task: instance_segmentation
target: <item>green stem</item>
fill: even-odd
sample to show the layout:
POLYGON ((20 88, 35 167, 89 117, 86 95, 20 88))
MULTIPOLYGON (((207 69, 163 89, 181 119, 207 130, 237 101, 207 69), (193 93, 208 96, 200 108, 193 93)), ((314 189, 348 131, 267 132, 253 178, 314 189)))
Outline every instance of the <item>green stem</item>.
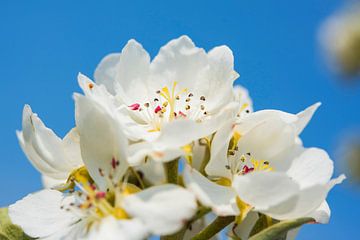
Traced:
POLYGON ((215 235, 235 220, 235 217, 233 216, 229 216, 227 217, 218 217, 209 225, 192 238, 191 240, 205 240, 209 239, 215 235))
POLYGON ((166 178, 168 183, 178 184, 178 163, 179 159, 176 159, 169 162, 164 163, 164 166, 166 178))

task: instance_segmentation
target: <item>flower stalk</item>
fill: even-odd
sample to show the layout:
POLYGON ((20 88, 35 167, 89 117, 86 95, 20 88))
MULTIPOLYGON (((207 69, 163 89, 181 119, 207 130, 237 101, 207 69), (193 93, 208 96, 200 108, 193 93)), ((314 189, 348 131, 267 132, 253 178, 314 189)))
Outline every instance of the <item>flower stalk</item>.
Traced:
POLYGON ((169 162, 164 163, 164 166, 166 178, 167 182, 170 183, 177 184, 178 182, 178 163, 179 159, 176 159, 169 162))
POLYGON ((226 217, 218 217, 209 225, 191 239, 194 240, 204 240, 209 239, 215 235, 231 223, 235 220, 235 217, 233 216, 228 216, 226 217))

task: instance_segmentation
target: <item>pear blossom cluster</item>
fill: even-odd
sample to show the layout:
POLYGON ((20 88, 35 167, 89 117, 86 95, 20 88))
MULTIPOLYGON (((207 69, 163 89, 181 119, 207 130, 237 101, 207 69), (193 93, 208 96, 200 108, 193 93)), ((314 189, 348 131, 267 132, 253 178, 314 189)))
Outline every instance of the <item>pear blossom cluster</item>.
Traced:
POLYGON ((260 215, 278 221, 309 217, 318 223, 327 223, 330 217, 330 209, 326 201, 329 191, 344 180, 343 174, 333 179, 333 162, 324 150, 314 147, 304 147, 300 135, 320 105, 317 103, 296 114, 271 109, 254 111, 247 89, 233 83, 240 76, 234 69, 233 52, 226 46, 216 47, 209 51, 196 47, 189 37, 183 36, 167 43, 152 60, 139 42, 131 39, 120 53, 111 53, 101 60, 95 71, 93 80, 80 73, 77 79, 83 93, 74 93, 76 124, 63 139, 58 136, 41 121, 28 104, 23 109, 22 130, 17 132, 20 146, 33 166, 41 173, 44 189, 26 196, 9 207, 9 215, 13 223, 19 225, 29 237, 40 239, 141 240, 155 235, 170 239, 175 234, 182 233, 182 239, 190 239, 207 226, 208 217, 234 217, 228 230, 241 239, 248 239, 251 230, 260 215), (205 208, 209 215, 198 215, 205 208))

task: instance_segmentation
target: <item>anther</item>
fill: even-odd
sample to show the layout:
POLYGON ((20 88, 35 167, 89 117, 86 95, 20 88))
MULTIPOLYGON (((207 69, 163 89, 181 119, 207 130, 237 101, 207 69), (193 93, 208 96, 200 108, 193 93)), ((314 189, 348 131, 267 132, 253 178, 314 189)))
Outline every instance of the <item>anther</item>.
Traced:
POLYGON ((189 93, 188 96, 189 97, 193 97, 193 93, 189 93))
POLYGON ((181 111, 179 111, 179 115, 183 117, 186 117, 187 115, 181 111))
POLYGON ((98 169, 100 176, 104 177, 104 174, 102 169, 100 168, 98 169))
POLYGON ((200 99, 201 101, 205 101, 205 96, 201 96, 200 99))
POLYGON ((154 102, 156 102, 160 100, 158 98, 154 98, 154 102))
POLYGON ((162 108, 159 106, 157 106, 154 111, 156 113, 160 112, 162 108))
POLYGON ((190 109, 190 105, 186 105, 185 108, 185 110, 189 110, 190 109))
POLYGON ((228 150, 228 154, 232 156, 236 155, 235 154, 235 151, 233 150, 228 150))
POLYGON ((105 192, 99 192, 97 193, 96 194, 96 198, 99 199, 105 198, 106 194, 105 192))
POLYGON ((159 94, 162 92, 159 90, 157 90, 156 93, 159 94))
POLYGON ((136 103, 131 105, 128 107, 132 110, 134 110, 134 111, 139 109, 140 108, 140 104, 136 103))
POLYGON ((120 163, 119 161, 118 161, 113 157, 111 161, 111 165, 114 170, 120 163))
POLYGON ((189 102, 191 101, 191 98, 188 98, 184 101, 189 102))
POLYGON ((201 105, 200 108, 201 110, 205 110, 205 106, 203 105, 201 105))
POLYGON ((144 106, 148 108, 150 105, 149 103, 145 103, 144 106))
POLYGON ((168 102, 164 102, 162 105, 164 106, 162 107, 167 107, 168 106, 168 102))
POLYGON ((94 85, 95 84, 89 83, 88 85, 89 89, 93 89, 94 85))

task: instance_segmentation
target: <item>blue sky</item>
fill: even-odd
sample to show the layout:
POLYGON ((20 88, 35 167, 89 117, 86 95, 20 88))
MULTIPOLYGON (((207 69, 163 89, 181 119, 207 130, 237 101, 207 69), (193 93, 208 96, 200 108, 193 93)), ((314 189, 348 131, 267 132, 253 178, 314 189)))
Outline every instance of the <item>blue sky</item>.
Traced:
MULTIPOLYGON (((321 147, 328 151, 338 165, 339 160, 335 159, 335 149, 342 134, 360 125, 360 85, 347 87, 339 83, 325 66, 317 39, 318 28, 324 19, 339 7, 339 1, 333 0, 273 1, 245 0, 229 1, 95 1, 27 1, 3 0, 0 4, 0 105, 1 112, 0 123, 0 206, 7 205, 31 192, 41 188, 39 175, 26 160, 17 142, 15 130, 21 128, 21 114, 24 103, 29 103, 45 122, 49 126, 62 136, 74 125, 72 92, 80 90, 75 79, 79 71, 91 76, 99 60, 109 52, 120 51, 129 38, 136 38, 154 56, 160 47, 169 40, 184 34, 189 35, 197 45, 209 49, 217 45, 226 44, 234 51, 236 70, 242 75, 237 82, 248 88, 253 99, 255 109, 275 108, 291 112, 296 112, 317 101, 324 103, 302 136, 305 145, 321 147)), ((350 236, 358 236, 360 190, 348 184, 343 184, 332 191, 328 199, 332 208, 333 216, 329 225, 304 226, 298 239, 345 239, 350 236)))

